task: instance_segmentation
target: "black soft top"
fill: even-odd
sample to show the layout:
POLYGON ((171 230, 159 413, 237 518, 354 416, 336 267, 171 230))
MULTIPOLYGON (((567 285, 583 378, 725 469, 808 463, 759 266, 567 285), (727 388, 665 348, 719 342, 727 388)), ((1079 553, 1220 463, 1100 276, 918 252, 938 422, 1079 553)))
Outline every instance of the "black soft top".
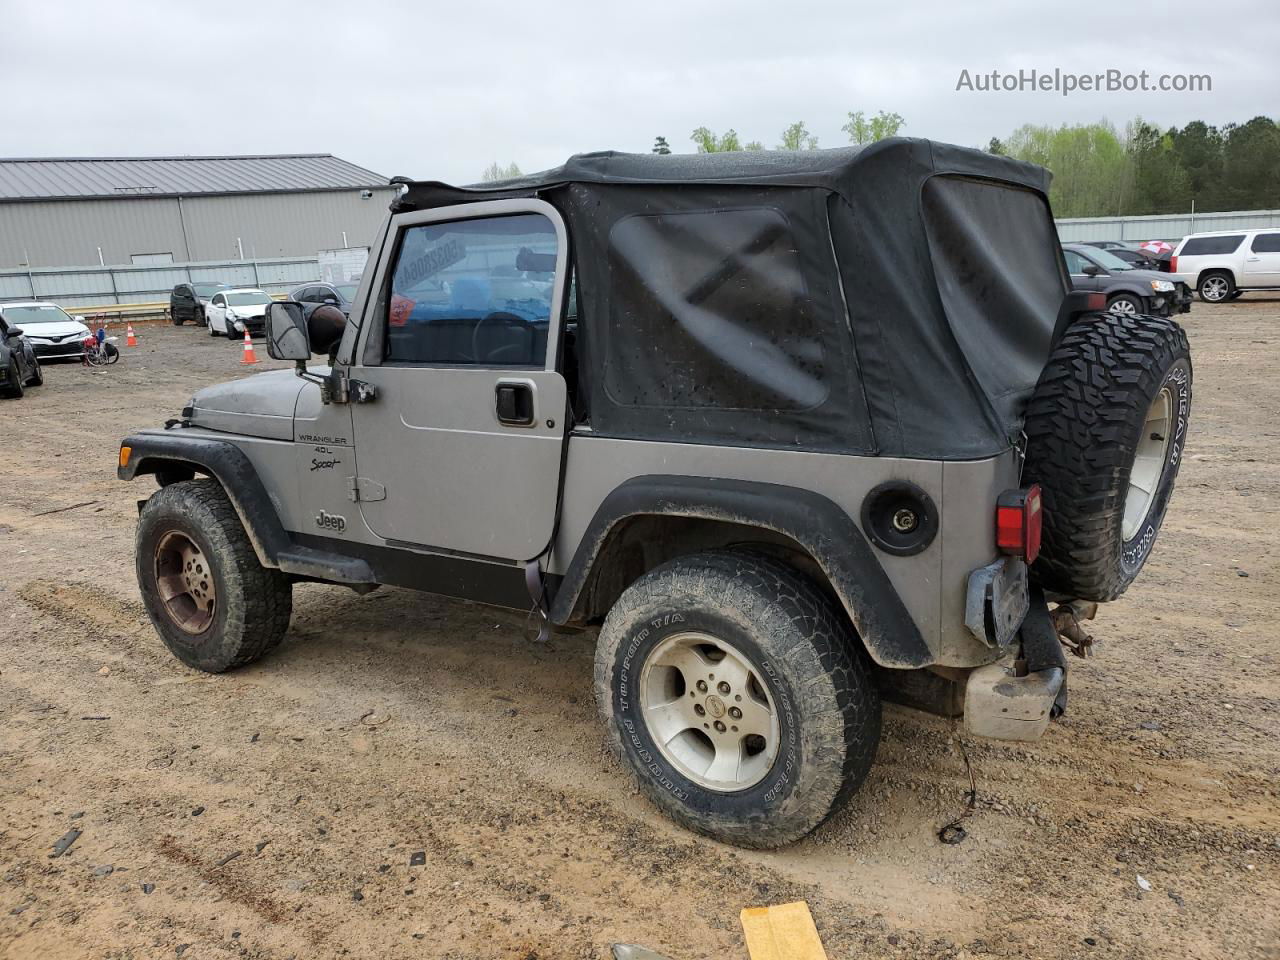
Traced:
POLYGON ((1040 167, 975 150, 926 140, 895 138, 868 146, 812 151, 658 155, 603 152, 575 155, 561 167, 513 180, 461 187, 435 182, 412 182, 391 208, 396 213, 510 197, 541 197, 559 209, 568 224, 577 281, 579 390, 595 432, 626 437, 782 447, 935 459, 970 459, 995 455, 1017 440, 1027 400, 1056 340, 1058 313, 1069 286, 1047 199, 1049 173, 1040 167))

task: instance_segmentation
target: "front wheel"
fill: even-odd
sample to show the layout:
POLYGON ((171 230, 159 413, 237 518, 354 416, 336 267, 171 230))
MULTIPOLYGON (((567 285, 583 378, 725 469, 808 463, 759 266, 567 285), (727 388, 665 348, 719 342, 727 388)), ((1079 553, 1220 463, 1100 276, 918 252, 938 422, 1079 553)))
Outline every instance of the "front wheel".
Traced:
POLYGON ((813 584, 785 565, 765 556, 725 551, 676 559, 646 574, 624 592, 607 617, 599 637, 595 670, 596 696, 613 751, 630 767, 648 798, 679 823, 706 836, 745 847, 772 848, 797 840, 826 820, 862 783, 874 759, 880 735, 880 701, 862 650, 841 612, 813 584))
POLYGON ((1108 301, 1108 309, 1111 313, 1121 316, 1135 316, 1143 312, 1142 300, 1134 295, 1121 293, 1114 296, 1108 301))
POLYGON ((8 385, 0 394, 15 399, 21 399, 24 395, 24 388, 19 365, 16 356, 11 353, 9 358, 7 380, 8 385))
POLYGON ((32 362, 32 372, 30 377, 27 382, 27 386, 41 386, 44 382, 43 373, 38 358, 33 357, 32 362))
POLYGON ((215 674, 253 662, 278 645, 285 635, 292 610, 291 584, 286 574, 262 566, 227 495, 217 480, 199 479, 168 484, 150 497, 140 513, 135 542, 137 575, 145 607, 164 644, 184 665, 215 674))

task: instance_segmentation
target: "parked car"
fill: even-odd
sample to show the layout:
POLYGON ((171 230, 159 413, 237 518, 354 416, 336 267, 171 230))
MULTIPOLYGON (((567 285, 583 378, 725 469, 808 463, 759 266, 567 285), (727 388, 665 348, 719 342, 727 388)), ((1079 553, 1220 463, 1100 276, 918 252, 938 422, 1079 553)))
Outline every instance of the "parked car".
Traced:
POLYGON ((21 398, 27 386, 40 386, 43 382, 43 374, 33 348, 21 327, 8 321, 0 313, 0 397, 21 398))
POLYGON ((299 286, 289 293, 289 299, 304 305, 304 313, 309 316, 310 312, 320 305, 329 305, 337 307, 349 318, 352 303, 358 288, 358 283, 333 284, 324 282, 313 282, 299 286))
POLYGON ((232 288, 218 291, 212 295, 207 311, 207 325, 211 336, 223 335, 230 337, 241 336, 247 327, 251 336, 260 334, 263 330, 267 305, 273 302, 269 294, 258 288, 232 288))
POLYGON ((1170 502, 1191 406, 1191 359, 1186 335, 1173 319, 1094 313, 1097 295, 1070 291, 1047 201, 1047 170, 953 145, 893 138, 866 149, 786 154, 589 155, 522 182, 518 190, 406 183, 377 236, 368 298, 346 326, 290 300, 269 306, 267 352, 296 366, 200 389, 175 419, 122 440, 118 476, 159 481, 140 510, 135 545, 140 594, 161 641, 187 666, 216 673, 258 661, 286 637, 297 582, 342 583, 361 593, 394 584, 542 614, 545 628, 596 625, 595 696, 612 747, 654 803, 684 825, 729 843, 771 848, 806 835, 855 792, 869 772, 881 733, 881 695, 963 721, 971 734, 1033 741, 1065 707, 1066 664, 1057 629, 1123 593, 1144 566, 1170 502))
POLYGON ((1194 288, 1204 302, 1217 303, 1236 298, 1246 290, 1280 289, 1280 228, 1254 230, 1209 232, 1190 235, 1182 239, 1173 252, 1170 271, 1176 278, 1194 288))
POLYGON ((1122 241, 1108 240, 1100 240, 1098 241, 1082 241, 1083 244, 1101 249, 1113 251, 1118 250, 1134 250, 1136 245, 1127 243, 1122 241))
POLYGON ((1086 244, 1063 244, 1063 250, 1074 290, 1106 294, 1106 308, 1113 313, 1131 316, 1141 314, 1167 316, 1189 312, 1192 297, 1186 285, 1156 271, 1135 268, 1112 252, 1086 244))
POLYGON ((176 285, 170 293, 170 315, 174 324, 179 326, 188 321, 205 326, 208 305, 212 297, 219 291, 229 289, 228 285, 219 281, 184 283, 176 285))
POLYGON ((90 329, 80 320, 69 315, 57 304, 40 301, 26 301, 0 305, 0 311, 10 326, 18 326, 22 328, 36 355, 42 359, 67 358, 81 358, 84 354, 84 340, 91 335, 90 329))

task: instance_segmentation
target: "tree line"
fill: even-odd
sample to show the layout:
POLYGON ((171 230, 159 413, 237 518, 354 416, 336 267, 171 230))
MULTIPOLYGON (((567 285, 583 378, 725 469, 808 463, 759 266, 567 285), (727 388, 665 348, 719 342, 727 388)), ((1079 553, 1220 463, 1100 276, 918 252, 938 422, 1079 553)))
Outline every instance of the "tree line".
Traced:
MULTIPOLYGON (((868 116, 862 110, 848 113, 848 120, 841 129, 848 134, 850 143, 865 144, 896 135, 905 122, 900 114, 881 111, 874 116, 868 116)), ((731 128, 719 135, 705 126, 694 129, 690 138, 699 153, 750 151, 762 151, 766 149, 762 141, 755 140, 742 143, 736 130, 731 128)), ((776 150, 810 150, 818 148, 818 138, 809 132, 804 121, 798 121, 788 126, 781 134, 776 150)), ((505 165, 495 161, 482 172, 481 182, 494 182, 520 176, 522 172, 515 162, 505 165)), ((665 136, 657 136, 650 152, 660 155, 670 155, 672 151, 665 136)))
MULTIPOLYGON (((1216 127, 1199 120, 1164 130, 1137 117, 1120 131, 1109 122, 1055 126, 1026 124, 1003 139, 991 138, 986 150, 1044 166, 1054 174, 1049 197, 1056 217, 1128 216, 1228 210, 1280 209, 1280 123, 1261 115, 1248 121, 1216 127)), ((842 128, 851 144, 865 144, 897 135, 906 122, 898 113, 853 111, 842 128)), ((697 153, 768 150, 761 140, 742 141, 734 127, 719 133, 700 125, 689 137, 697 153)), ((806 150, 819 148, 818 139, 801 119, 780 133, 774 150, 806 150)), ((496 180, 519 175, 518 166, 493 163, 484 173, 483 180, 496 180)), ((658 136, 651 152, 665 156, 673 151, 665 137, 658 136)))
POLYGON ((1220 128, 1199 120, 1163 130, 1138 118, 1128 124, 1122 134, 1108 122, 1059 126, 1023 125, 1004 141, 992 138, 987 150, 1047 166, 1054 174, 1050 197, 1056 217, 1083 217, 1166 214, 1200 211, 1280 209, 1280 124, 1263 115, 1242 123, 1229 123, 1220 128))

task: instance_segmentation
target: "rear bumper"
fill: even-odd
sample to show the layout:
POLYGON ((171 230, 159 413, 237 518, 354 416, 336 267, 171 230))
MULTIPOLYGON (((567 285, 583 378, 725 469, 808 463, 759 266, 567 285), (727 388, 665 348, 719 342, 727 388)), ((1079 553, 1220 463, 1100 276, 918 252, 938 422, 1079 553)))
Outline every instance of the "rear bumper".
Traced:
POLYGON ((1018 630, 1020 644, 1010 649, 1001 660, 972 670, 965 681, 964 698, 964 725, 969 733, 994 739, 1020 741, 1038 740, 1052 719, 1064 712, 1066 703, 1066 659, 1042 591, 1037 587, 1031 587, 1027 613, 1018 630))
POLYGON ((1017 741, 1034 741, 1040 738, 1054 715, 1054 707, 1065 685, 1065 670, 1056 666, 1033 672, 1026 670, 1026 662, 1013 653, 1000 661, 976 669, 970 673, 965 685, 964 704, 964 724, 968 733, 993 739, 1017 741))

